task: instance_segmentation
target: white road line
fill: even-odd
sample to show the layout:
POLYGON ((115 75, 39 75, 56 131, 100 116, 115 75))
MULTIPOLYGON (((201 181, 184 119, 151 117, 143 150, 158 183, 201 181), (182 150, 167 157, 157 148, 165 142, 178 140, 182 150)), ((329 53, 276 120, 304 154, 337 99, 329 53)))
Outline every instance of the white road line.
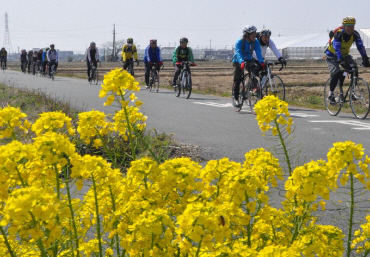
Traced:
POLYGON ((319 123, 337 123, 352 126, 351 130, 352 129, 359 130, 370 130, 370 124, 368 123, 363 122, 359 121, 349 120, 308 120, 308 122, 319 123))
POLYGON ((230 103, 222 104, 211 102, 193 102, 194 104, 198 104, 211 106, 218 107, 232 107, 234 106, 230 103))
POLYGON ((310 114, 302 113, 297 113, 291 112, 291 116, 294 117, 300 117, 304 118, 311 117, 319 117, 319 115, 310 114))

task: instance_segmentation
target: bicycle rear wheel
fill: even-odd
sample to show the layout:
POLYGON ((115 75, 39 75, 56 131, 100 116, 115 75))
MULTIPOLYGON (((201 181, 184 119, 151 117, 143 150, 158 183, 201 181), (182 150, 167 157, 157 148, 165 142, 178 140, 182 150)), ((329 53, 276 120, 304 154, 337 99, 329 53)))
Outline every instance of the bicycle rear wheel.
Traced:
POLYGON ((248 82, 248 98, 250 109, 252 113, 255 113, 254 108, 254 107, 258 100, 260 100, 262 96, 262 92, 260 88, 259 89, 259 84, 256 78, 250 78, 248 82))
POLYGON ((243 91, 244 85, 244 81, 241 82, 239 86, 239 93, 238 100, 239 104, 236 104, 236 100, 234 96, 235 96, 235 82, 234 80, 232 87, 232 103, 236 112, 240 112, 240 111, 242 108, 244 100, 243 95, 246 93, 244 92, 243 91))
POLYGON ((330 103, 330 101, 328 98, 330 94, 330 81, 331 79, 329 78, 326 83, 325 85, 324 92, 324 99, 326 108, 330 115, 335 116, 339 113, 342 107, 343 103, 341 97, 340 90, 340 86, 339 82, 335 89, 333 93, 334 93, 335 103, 330 103))
POLYGON ((352 82, 352 84, 350 92, 350 102, 352 111, 355 116, 360 119, 365 119, 367 116, 370 110, 370 94, 369 87, 367 83, 364 79, 360 78, 354 78, 352 82))
POLYGON ((183 80, 182 78, 183 86, 183 93, 185 98, 188 99, 189 99, 190 95, 191 95, 192 87, 191 74, 189 73, 184 73, 183 80))
MULTIPOLYGON (((280 99, 281 100, 285 100, 285 86, 282 80, 279 76, 275 75, 271 76, 271 88, 267 89, 268 90, 272 91, 265 95, 271 94, 274 95, 280 99)), ((268 87, 267 85, 266 89, 268 87)))

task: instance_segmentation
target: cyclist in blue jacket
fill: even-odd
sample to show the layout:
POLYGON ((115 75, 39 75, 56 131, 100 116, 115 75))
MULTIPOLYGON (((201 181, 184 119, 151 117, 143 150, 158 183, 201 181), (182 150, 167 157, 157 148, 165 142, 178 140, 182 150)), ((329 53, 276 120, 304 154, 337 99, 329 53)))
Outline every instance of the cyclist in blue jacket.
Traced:
POLYGON ((150 45, 147 46, 145 50, 144 58, 145 68, 145 78, 146 88, 148 88, 149 82, 149 75, 151 68, 155 63, 156 65, 155 69, 159 72, 160 68, 163 64, 163 61, 161 55, 161 51, 159 47, 157 45, 157 40, 155 39, 151 39, 150 41, 150 45))
POLYGON ((240 84, 243 78, 243 71, 245 67, 248 68, 246 63, 253 63, 253 51, 256 55, 261 69, 265 69, 264 59, 263 59, 260 42, 256 37, 256 33, 257 29, 254 25, 248 25, 243 28, 243 37, 236 42, 235 49, 235 53, 233 58, 234 74, 234 84, 235 82, 234 91, 234 102, 236 106, 239 106, 240 104, 238 100, 239 94, 239 90, 240 84))

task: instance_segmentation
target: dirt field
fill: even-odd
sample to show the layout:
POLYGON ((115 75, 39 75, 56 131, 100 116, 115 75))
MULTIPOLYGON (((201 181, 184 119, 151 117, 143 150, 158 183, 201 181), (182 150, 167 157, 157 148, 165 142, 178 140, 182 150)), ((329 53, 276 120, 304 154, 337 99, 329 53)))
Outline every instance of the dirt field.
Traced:
MULTIPOLYGON (((291 104, 298 106, 304 106, 314 108, 323 108, 323 88, 325 83, 329 76, 329 72, 326 65, 325 61, 292 61, 288 60, 288 66, 281 71, 278 71, 279 67, 275 66, 273 72, 281 77, 286 87, 286 100, 291 104)), ((195 92, 217 95, 228 97, 231 95, 232 75, 233 69, 230 61, 200 61, 196 67, 192 67, 193 88, 195 92)), ((82 62, 75 62, 69 63, 60 61, 58 69, 58 74, 64 76, 77 77, 87 79, 86 70, 86 63, 82 62)), ((174 72, 174 69, 171 62, 164 62, 165 68, 160 72, 161 86, 170 86, 174 72)), ((98 67, 99 73, 99 77, 103 78, 103 74, 115 68, 121 68, 123 63, 111 63, 105 62, 98 67)), ((135 77, 140 83, 144 83, 144 64, 142 61, 138 67, 135 67, 135 77)), ((370 69, 360 68, 360 74, 366 81, 370 82, 370 69)), ((12 69, 20 70, 20 62, 9 62, 8 67, 12 69)))

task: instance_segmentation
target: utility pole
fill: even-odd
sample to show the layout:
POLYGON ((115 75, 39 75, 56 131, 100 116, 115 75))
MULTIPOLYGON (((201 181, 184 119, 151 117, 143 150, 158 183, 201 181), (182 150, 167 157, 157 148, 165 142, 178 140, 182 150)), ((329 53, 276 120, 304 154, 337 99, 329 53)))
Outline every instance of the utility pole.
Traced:
POLYGON ((211 42, 212 40, 210 38, 210 51, 211 49, 211 42))
POLYGON ((115 42, 115 34, 116 36, 115 28, 115 24, 112 26, 114 26, 113 31, 113 42, 112 57, 112 62, 115 62, 116 60, 116 51, 115 47, 116 49, 115 42))

